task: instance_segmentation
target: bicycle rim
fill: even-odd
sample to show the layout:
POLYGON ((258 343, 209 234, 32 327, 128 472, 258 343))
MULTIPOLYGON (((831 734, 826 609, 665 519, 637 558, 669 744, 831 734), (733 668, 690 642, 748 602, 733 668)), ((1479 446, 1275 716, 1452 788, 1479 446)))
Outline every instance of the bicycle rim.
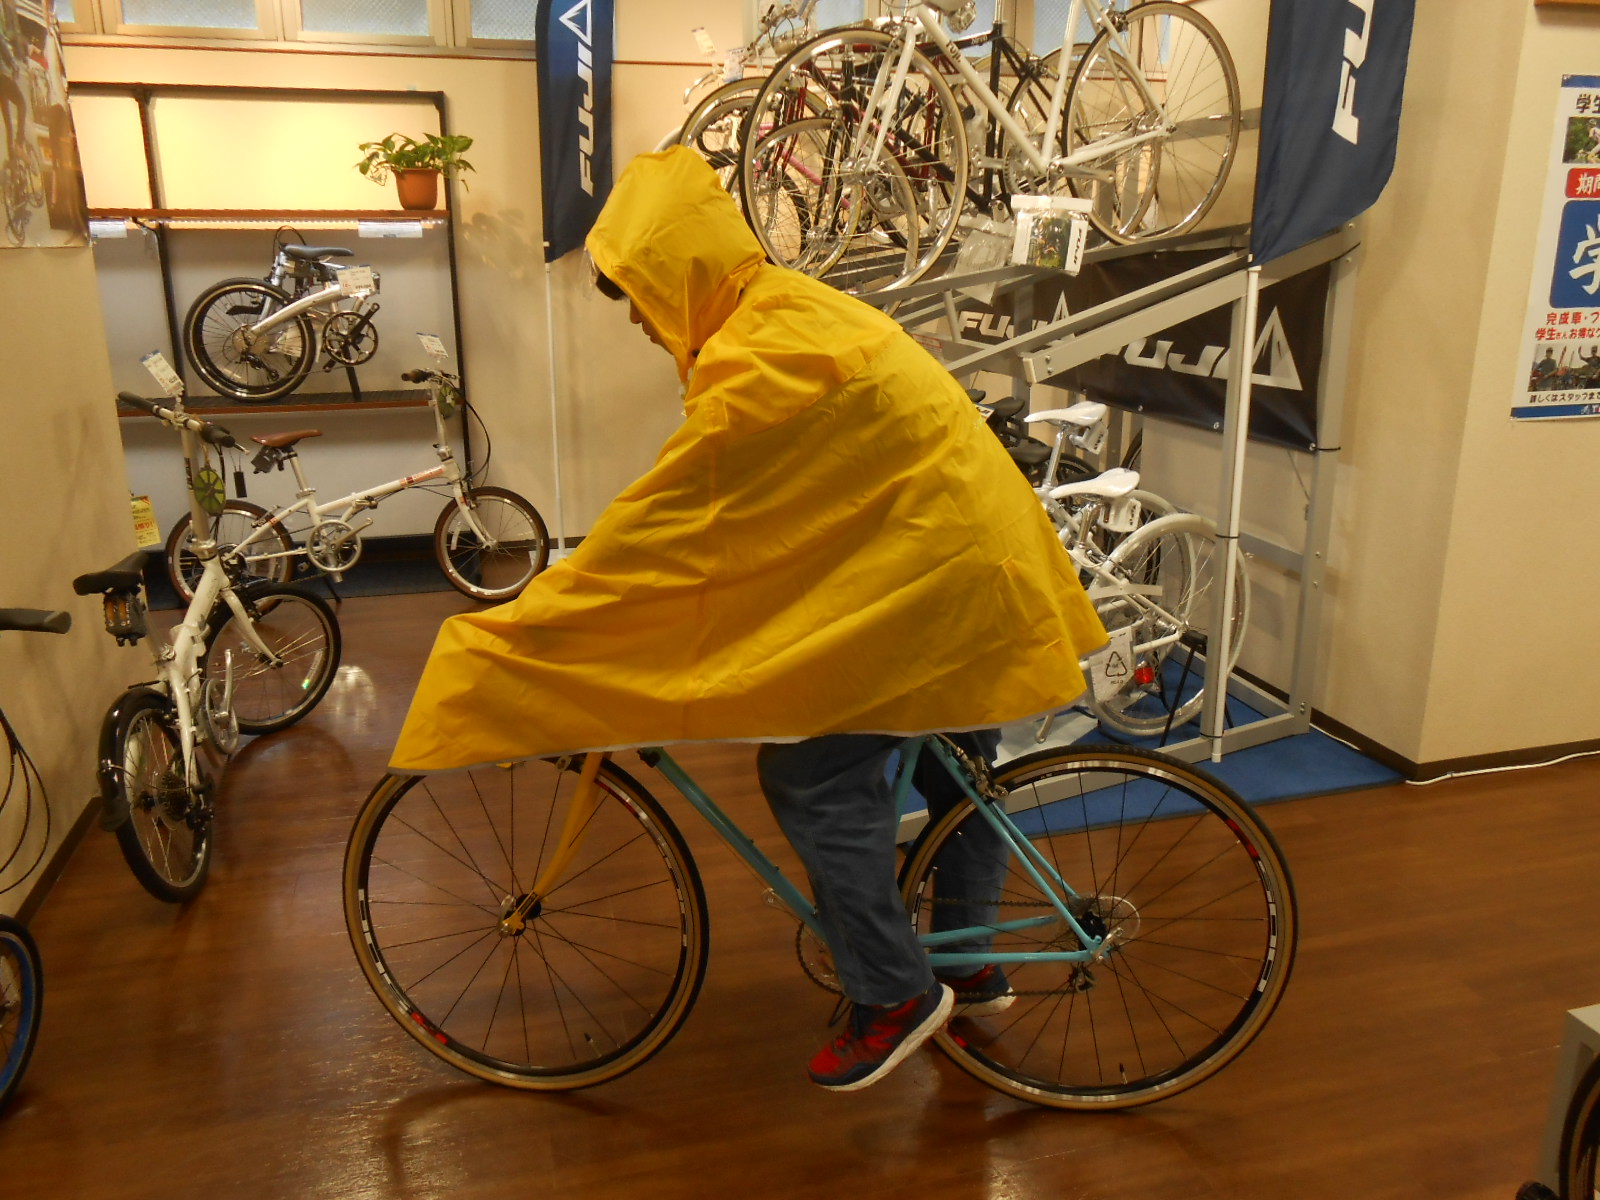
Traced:
MULTIPOLYGON (((1214 523, 1195 514, 1176 514, 1154 520, 1119 541, 1109 555, 1107 568, 1128 587, 1125 594, 1099 583, 1091 583, 1091 597, 1108 631, 1131 630, 1133 659, 1123 685, 1111 695, 1091 695, 1090 709, 1107 728, 1135 738, 1161 735, 1195 718, 1201 711, 1212 643, 1213 609, 1221 579, 1221 562, 1214 523)), ((1236 664, 1249 623, 1250 589, 1243 556, 1236 560, 1230 622, 1229 670, 1236 664)))
POLYGON ((188 782, 171 704, 164 696, 149 693, 133 701, 126 710, 116 744, 116 759, 121 767, 121 782, 129 818, 116 831, 119 847, 132 873, 150 894, 168 903, 181 903, 199 892, 208 874, 212 847, 212 814, 208 798, 188 782))
POLYGON ((15 1091, 30 1058, 37 1035, 43 1000, 43 981, 37 949, 26 928, 9 918, 0 917, 0 1108, 7 1103, 15 1091))
POLYGON ((1597 1176, 1597 1168, 1600 1164, 1600 1058, 1592 1062, 1578 1082, 1569 1105, 1563 1128, 1559 1160, 1561 1200, 1593 1200, 1600 1192, 1600 1180, 1597 1176))
POLYGON ((254 734, 272 732, 294 723, 309 713, 328 691, 341 656, 342 644, 339 628, 330 608, 317 597, 290 585, 253 585, 242 598, 253 617, 255 632, 279 661, 268 660, 255 649, 240 622, 225 605, 220 604, 211 622, 214 631, 208 640, 202 664, 208 678, 223 679, 231 668, 233 712, 242 731, 254 734))
POLYGON ((454 499, 442 510, 435 527, 434 547, 437 560, 453 587, 476 600, 501 601, 514 597, 549 563, 549 536, 542 518, 528 501, 508 490, 492 486, 468 490, 463 498, 472 516, 454 499))
POLYGON ((598 777, 599 803, 583 825, 577 852, 527 907, 525 922, 513 930, 507 919, 549 870, 579 777, 564 759, 411 777, 387 776, 369 796, 354 826, 344 860, 344 901, 347 926, 361 968, 384 1007, 422 1046, 453 1067, 490 1082, 534 1090, 574 1089, 608 1081, 640 1065, 663 1047, 685 1018, 700 988, 707 955, 705 899, 699 876, 679 833, 652 796, 622 770, 607 762, 598 777))
POLYGON ((1231 170, 1240 131, 1239 87, 1232 59, 1215 27, 1185 5, 1156 0, 1117 16, 1121 45, 1103 31, 1088 46, 1071 82, 1066 101, 1067 148, 1074 152, 1101 140, 1162 130, 1162 112, 1148 104, 1137 80, 1140 74, 1165 109, 1170 131, 1158 138, 1088 161, 1089 167, 1109 173, 1110 179, 1074 184, 1095 202, 1090 218, 1109 239, 1124 242, 1179 233, 1195 225, 1213 205, 1231 170))
MULTIPOLYGON (((1057 1108, 1107 1109, 1147 1103, 1188 1090, 1228 1064, 1258 1035, 1283 994, 1293 962, 1298 923, 1290 875, 1269 832, 1226 786, 1167 756, 1126 748, 1091 748, 1037 753, 1005 765, 997 774, 1013 820, 1078 896, 1068 904, 1091 935, 1108 936, 1109 949, 1097 963, 1004 963, 1015 999, 1005 1010, 986 1017, 956 1019, 938 1036, 941 1048, 974 1077, 1011 1095, 1057 1108)), ((902 885, 912 917, 923 934, 934 928, 943 906, 983 905, 995 895, 977 896, 942 870, 983 820, 969 801, 927 831, 907 862, 902 885)), ((998 953, 1080 949, 1045 891, 1008 855, 995 913, 980 924, 1037 923, 994 935, 988 949, 998 953)))

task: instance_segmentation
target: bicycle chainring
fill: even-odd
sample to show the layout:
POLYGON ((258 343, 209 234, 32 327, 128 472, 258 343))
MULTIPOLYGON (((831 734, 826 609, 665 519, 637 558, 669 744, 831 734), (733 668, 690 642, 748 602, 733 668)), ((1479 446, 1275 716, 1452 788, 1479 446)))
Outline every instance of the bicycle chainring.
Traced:
POLYGON ((796 937, 796 948, 797 956, 806 975, 823 990, 838 995, 844 995, 831 952, 803 923, 798 925, 796 937))
POLYGON ((377 330, 372 323, 370 311, 351 310, 337 312, 331 315, 324 326, 322 336, 323 348, 330 359, 347 366, 358 366, 370 360, 377 352, 379 339, 377 330))
POLYGON ((362 544, 359 534, 345 521, 331 520, 322 523, 312 530, 307 538, 305 550, 308 559, 320 570, 337 574, 352 568, 361 556, 362 544))

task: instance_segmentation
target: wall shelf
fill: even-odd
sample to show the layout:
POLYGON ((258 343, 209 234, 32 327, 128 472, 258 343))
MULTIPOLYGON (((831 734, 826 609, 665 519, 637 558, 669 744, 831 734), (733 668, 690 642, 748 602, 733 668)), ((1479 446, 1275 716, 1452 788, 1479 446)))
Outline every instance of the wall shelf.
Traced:
POLYGON ((113 208, 89 210, 90 220, 129 220, 140 224, 174 226, 197 224, 227 228, 271 227, 301 223, 311 227, 354 227, 364 222, 411 223, 438 226, 448 222, 450 214, 444 209, 416 211, 386 209, 378 210, 294 210, 113 208))

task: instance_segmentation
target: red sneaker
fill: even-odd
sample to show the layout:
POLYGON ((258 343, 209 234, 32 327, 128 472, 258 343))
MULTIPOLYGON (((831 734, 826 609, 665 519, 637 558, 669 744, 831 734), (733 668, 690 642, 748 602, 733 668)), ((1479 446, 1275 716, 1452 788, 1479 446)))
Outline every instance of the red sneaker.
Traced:
POLYGON ((811 1081, 831 1091, 855 1091, 881 1080, 948 1020, 954 1000, 950 988, 936 982, 928 991, 900 1005, 886 1008, 853 1004, 845 1031, 813 1058, 808 1068, 811 1081))
POLYGON ((954 992, 953 1018, 968 1018, 992 1015, 1004 1011, 1012 1005, 1016 998, 1001 967, 997 964, 988 964, 969 977, 961 978, 940 977, 940 981, 954 992))

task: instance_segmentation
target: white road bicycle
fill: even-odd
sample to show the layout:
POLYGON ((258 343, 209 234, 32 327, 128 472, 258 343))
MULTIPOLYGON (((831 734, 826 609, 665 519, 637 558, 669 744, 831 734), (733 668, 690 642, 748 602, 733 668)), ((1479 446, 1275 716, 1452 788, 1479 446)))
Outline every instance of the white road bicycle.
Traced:
POLYGON ((445 421, 462 401, 458 376, 421 368, 401 375, 404 382, 429 384, 428 401, 435 422, 437 466, 320 504, 304 473, 296 447, 300 441, 321 435, 319 430, 300 430, 252 437, 262 448, 253 459, 257 472, 288 466, 297 482, 296 501, 271 511, 247 500, 228 499, 217 515, 198 524, 193 513, 184 515, 172 526, 167 543, 167 570, 173 586, 186 599, 191 593, 202 565, 195 551, 194 529, 201 528, 221 547, 224 558, 252 577, 287 583, 299 558, 337 579, 357 564, 363 550, 362 533, 373 519, 357 517, 400 491, 422 486, 450 496, 432 530, 432 547, 439 565, 453 588, 476 600, 500 601, 512 598, 548 564, 550 544, 546 525, 534 505, 513 491, 495 486, 474 486, 455 459, 445 421))
POLYGON ((958 0, 909 3, 879 28, 829 31, 796 48, 769 76, 743 125, 739 183, 751 227, 775 261, 824 277, 843 259, 862 223, 875 230, 896 267, 875 272, 851 290, 880 290, 917 279, 937 261, 957 231, 971 168, 965 106, 975 106, 999 125, 998 156, 979 165, 1002 172, 1010 193, 1075 195, 1092 200, 1091 221, 1109 239, 1126 242, 1176 234, 1194 226, 1215 202, 1231 169, 1240 130, 1239 87, 1231 59, 1216 29, 1188 5, 1161 0, 1114 12, 1097 0, 1071 0, 1056 61, 1077 64, 1057 75, 1047 104, 998 97, 941 24, 970 6, 958 0), (1096 33, 1077 56, 1074 33, 1086 19, 1096 33), (965 85, 958 101, 949 78, 965 85))
MULTIPOLYGON (((285 728, 307 715, 328 692, 343 648, 338 624, 325 601, 301 589, 280 583, 249 582, 227 570, 214 542, 206 539, 191 548, 201 569, 184 616, 166 640, 154 644, 156 679, 131 687, 115 700, 102 725, 98 774, 103 806, 102 827, 115 832, 124 858, 145 890, 164 901, 183 902, 198 893, 207 876, 211 859, 215 786, 205 751, 208 746, 226 758, 237 748, 241 733, 262 734, 285 728)), ((102 595, 107 631, 123 645, 148 637, 142 573, 150 555, 140 550, 109 569, 80 576, 73 583, 77 595, 102 595)), ((191 513, 203 522, 211 475, 197 466, 201 441, 218 448, 237 445, 227 430, 185 413, 181 401, 171 404, 123 393, 118 400, 147 412, 181 433, 190 489, 191 513)))
POLYGON ((377 353, 378 335, 373 319, 378 310, 379 275, 369 267, 344 266, 329 260, 351 256, 350 248, 286 243, 275 239, 273 265, 266 278, 228 278, 211 285, 195 299, 184 319, 182 337, 186 353, 201 378, 221 395, 250 403, 276 400, 298 388, 322 356, 325 368, 362 365, 377 353))

